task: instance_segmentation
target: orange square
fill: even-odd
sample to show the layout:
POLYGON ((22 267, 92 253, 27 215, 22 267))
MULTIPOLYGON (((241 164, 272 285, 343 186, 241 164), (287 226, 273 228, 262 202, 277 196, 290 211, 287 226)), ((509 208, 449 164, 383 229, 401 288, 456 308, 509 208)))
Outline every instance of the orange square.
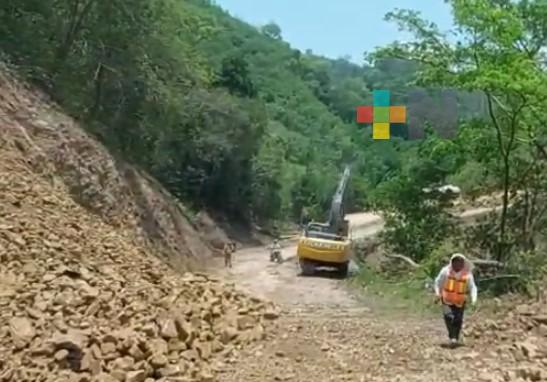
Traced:
POLYGON ((390 106, 390 110, 389 115, 390 119, 390 123, 406 123, 406 107, 404 106, 390 106))

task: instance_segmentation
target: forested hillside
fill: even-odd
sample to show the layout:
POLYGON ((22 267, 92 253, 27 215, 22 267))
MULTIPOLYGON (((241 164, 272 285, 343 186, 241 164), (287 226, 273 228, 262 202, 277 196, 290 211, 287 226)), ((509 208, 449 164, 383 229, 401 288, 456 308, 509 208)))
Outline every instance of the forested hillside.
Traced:
POLYGON ((54 98, 113 150, 149 171, 185 202, 221 211, 245 221, 262 221, 297 219, 304 205, 318 218, 323 218, 343 164, 350 162, 355 166, 350 203, 356 208, 366 205, 372 189, 400 168, 399 146, 391 142, 371 142, 369 128, 359 127, 354 122, 356 105, 370 103, 372 88, 394 89, 394 100, 403 102, 408 84, 415 79, 416 66, 405 61, 388 61, 371 67, 354 65, 343 59, 331 60, 293 49, 282 38, 282 31, 274 24, 254 27, 234 18, 209 1, 197 0, 148 2, 143 0, 100 2, 96 0, 55 1, 50 4, 34 0, 6 0, 0 7, 0 48, 31 79, 47 89, 54 98))
POLYGON ((358 68, 352 66, 355 91, 342 92, 339 98, 352 97, 349 101, 330 101, 330 71, 334 63, 320 61, 292 49, 267 28, 261 31, 232 18, 215 6, 205 1, 115 1, 104 3, 97 1, 59 1, 49 4, 39 1, 9 1, 0 6, 0 23, 1 49, 34 81, 46 88, 53 97, 112 149, 148 170, 184 201, 222 211, 248 221, 253 217, 262 220, 297 215, 301 205, 324 206, 334 186, 341 163, 354 157, 356 149, 363 141, 362 135, 350 125, 353 107, 366 93, 358 68))

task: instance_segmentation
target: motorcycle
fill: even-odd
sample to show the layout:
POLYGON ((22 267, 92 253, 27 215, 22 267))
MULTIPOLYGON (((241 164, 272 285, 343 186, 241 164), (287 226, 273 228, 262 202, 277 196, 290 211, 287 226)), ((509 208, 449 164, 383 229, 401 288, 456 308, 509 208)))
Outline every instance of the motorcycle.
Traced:
POLYGON ((270 252, 270 261, 273 262, 282 263, 282 261, 281 250, 277 249, 276 249, 270 252))

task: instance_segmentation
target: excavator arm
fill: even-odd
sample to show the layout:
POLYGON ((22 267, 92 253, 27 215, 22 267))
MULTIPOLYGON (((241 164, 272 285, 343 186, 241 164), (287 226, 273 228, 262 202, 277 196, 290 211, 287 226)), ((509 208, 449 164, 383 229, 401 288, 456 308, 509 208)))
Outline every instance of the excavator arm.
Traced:
POLYGON ((329 228, 329 233, 338 234, 341 230, 345 237, 348 233, 348 226, 347 221, 343 218, 345 217, 344 204, 344 200, 351 173, 351 168, 348 164, 344 170, 344 171, 332 200, 327 223, 329 228))
POLYGON ((308 232, 315 232, 316 235, 320 233, 329 235, 330 236, 348 236, 348 221, 344 219, 345 215, 344 206, 344 199, 351 173, 351 168, 348 164, 345 168, 342 176, 338 184, 337 190, 333 196, 327 220, 325 223, 311 222, 306 226, 305 235, 308 236, 308 232))

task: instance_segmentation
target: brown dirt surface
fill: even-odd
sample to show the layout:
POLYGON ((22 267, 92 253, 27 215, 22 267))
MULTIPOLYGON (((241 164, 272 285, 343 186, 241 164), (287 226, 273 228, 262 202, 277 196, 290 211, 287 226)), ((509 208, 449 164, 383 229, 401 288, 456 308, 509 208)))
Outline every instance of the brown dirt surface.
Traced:
MULTIPOLYGON (((490 382, 513 381, 547 381, 547 330, 546 307, 539 302, 527 309, 520 307, 504 318, 492 313, 468 312, 464 329, 465 346, 454 349, 446 348, 445 330, 441 315, 431 316, 386 307, 384 302, 350 288, 350 284, 323 271, 313 277, 301 277, 294 257, 296 248, 290 241, 283 249, 284 264, 269 263, 267 248, 250 248, 235 253, 233 268, 218 272, 225 278, 235 282, 239 289, 271 300, 284 310, 272 334, 272 340, 247 348, 230 364, 221 369, 221 381, 233 382, 292 381, 432 381, 483 381, 490 382)), ((371 214, 355 214, 350 216, 351 228, 356 239, 376 234, 382 225, 381 219, 371 214)), ((514 301, 507 305, 499 306, 500 315, 513 309, 514 301)))

